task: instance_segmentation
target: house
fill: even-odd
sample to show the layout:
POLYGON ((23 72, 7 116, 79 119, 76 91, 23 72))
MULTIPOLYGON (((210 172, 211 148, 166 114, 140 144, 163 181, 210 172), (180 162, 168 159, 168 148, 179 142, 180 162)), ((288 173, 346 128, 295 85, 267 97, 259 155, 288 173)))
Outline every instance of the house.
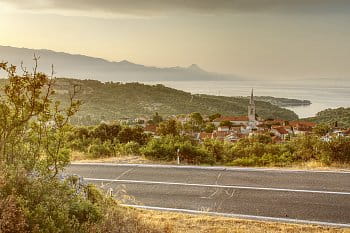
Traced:
POLYGON ((242 134, 238 134, 233 133, 229 134, 229 135, 225 137, 224 141, 231 142, 236 142, 240 140, 240 139, 244 137, 242 134))
POLYGON ((119 119, 119 123, 125 125, 132 124, 133 123, 133 119, 132 119, 128 117, 123 117, 119 119))
POLYGON ((344 136, 350 137, 350 128, 348 129, 343 131, 344 136))
POLYGON ((266 120, 262 123, 268 126, 277 125, 278 125, 282 126, 289 125, 289 122, 281 119, 270 119, 266 120))
POLYGON ((197 137, 198 140, 203 141, 206 139, 212 139, 213 135, 212 133, 211 133, 202 132, 198 134, 197 137))
POLYGON ((223 131, 227 132, 230 131, 230 128, 226 126, 219 126, 217 130, 218 131, 223 131))
POLYGON ((316 123, 303 121, 293 121, 288 123, 292 127, 294 134, 298 135, 299 134, 306 134, 311 132, 312 130, 316 125, 316 123))
POLYGON ((282 139, 283 140, 285 140, 287 136, 288 134, 289 136, 289 132, 288 132, 285 127, 281 126, 277 127, 273 127, 271 130, 272 133, 276 136, 282 139))
POLYGON ((336 129, 338 130, 335 130, 331 133, 335 136, 340 137, 344 137, 345 136, 344 131, 340 130, 336 129))
POLYGON ((213 131, 212 138, 215 139, 219 140, 224 141, 227 136, 231 134, 230 132, 226 131, 215 131, 214 133, 213 131))
POLYGON ((230 131, 234 133, 241 133, 242 129, 243 126, 234 126, 230 128, 230 131))
POLYGON ((134 120, 135 124, 141 125, 145 127, 147 122, 149 121, 149 119, 145 117, 139 117, 134 120))

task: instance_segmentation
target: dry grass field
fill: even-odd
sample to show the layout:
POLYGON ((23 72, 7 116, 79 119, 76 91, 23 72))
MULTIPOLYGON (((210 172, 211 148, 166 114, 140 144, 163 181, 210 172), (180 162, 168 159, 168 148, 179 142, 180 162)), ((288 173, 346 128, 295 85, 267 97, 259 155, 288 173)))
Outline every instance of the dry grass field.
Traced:
POLYGON ((165 229, 169 229, 169 232, 180 233, 281 233, 289 232, 292 233, 350 233, 350 229, 344 229, 310 225, 291 224, 270 222, 247 220, 238 219, 223 217, 200 215, 196 215, 177 213, 164 212, 145 210, 136 210, 140 217, 151 224, 161 226, 165 226, 165 229))

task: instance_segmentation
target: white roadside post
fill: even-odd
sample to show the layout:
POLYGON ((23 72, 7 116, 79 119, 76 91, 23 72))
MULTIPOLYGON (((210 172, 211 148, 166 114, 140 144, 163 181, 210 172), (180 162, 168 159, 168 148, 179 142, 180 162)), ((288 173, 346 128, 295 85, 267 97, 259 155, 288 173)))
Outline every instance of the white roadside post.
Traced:
POLYGON ((180 165, 180 161, 179 154, 180 150, 178 147, 177 152, 177 164, 180 165))

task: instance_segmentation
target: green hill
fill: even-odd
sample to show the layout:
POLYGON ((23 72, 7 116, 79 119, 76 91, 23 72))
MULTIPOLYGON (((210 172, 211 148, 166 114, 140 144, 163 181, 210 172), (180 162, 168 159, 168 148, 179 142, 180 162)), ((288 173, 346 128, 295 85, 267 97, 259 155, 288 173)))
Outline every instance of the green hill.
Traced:
POLYGON ((350 127, 350 108, 346 108, 340 107, 342 108, 332 109, 327 109, 317 113, 315 117, 307 118, 306 119, 306 120, 318 123, 322 123, 333 124, 336 122, 338 123, 338 126, 347 128, 350 127))
MULTIPOLYGON (((150 116, 157 112, 163 116, 185 114, 195 112, 199 112, 205 115, 220 113, 224 115, 236 115, 238 116, 247 114, 248 99, 245 97, 229 97, 206 95, 193 95, 190 93, 166 87, 162 85, 147 85, 139 83, 104 83, 94 80, 86 80, 68 79, 58 78, 55 86, 56 94, 56 98, 65 103, 68 97, 68 92, 73 84, 81 86, 81 90, 78 97, 83 103, 80 110, 77 115, 77 119, 84 119, 89 122, 98 122, 102 120, 113 120, 125 117, 131 118, 145 116, 150 116)), ((293 120, 298 118, 294 112, 263 101, 256 101, 257 114, 264 118, 280 118, 288 120, 293 120)))

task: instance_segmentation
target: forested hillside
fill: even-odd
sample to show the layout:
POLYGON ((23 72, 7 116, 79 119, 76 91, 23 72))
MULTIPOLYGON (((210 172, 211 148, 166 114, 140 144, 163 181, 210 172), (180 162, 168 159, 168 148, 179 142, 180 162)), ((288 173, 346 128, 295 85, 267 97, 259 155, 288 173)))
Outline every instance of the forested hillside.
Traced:
POLYGON ((342 108, 332 109, 327 109, 317 113, 315 117, 307 118, 308 121, 312 121, 318 123, 323 123, 332 124, 334 125, 337 121, 338 126, 343 127, 350 127, 350 108, 346 108, 340 107, 342 108))
MULTIPOLYGON (((170 115, 185 114, 195 112, 199 112, 204 115, 219 113, 226 115, 247 115, 248 98, 242 97, 230 97, 206 95, 193 95, 190 93, 166 87, 162 85, 148 85, 137 83, 104 83, 94 80, 57 79, 55 87, 56 93, 55 98, 60 100, 64 103, 67 99, 69 91, 73 85, 77 85, 81 88, 78 98, 82 100, 82 106, 76 117, 85 118, 89 121, 114 120, 123 117, 132 117, 151 116, 156 112, 165 117, 170 115)), ((292 120, 297 119, 297 115, 292 111, 279 107, 267 102, 260 101, 256 101, 257 114, 264 118, 280 118, 288 120, 292 120)))
MULTIPOLYGON (((247 115, 248 100, 246 98, 232 97, 222 97, 207 95, 193 95, 190 93, 166 87, 162 85, 146 85, 138 83, 103 83, 93 80, 88 80, 58 79, 56 87, 58 94, 58 98, 64 100, 70 85, 76 84, 81 86, 81 92, 78 97, 84 102, 77 116, 86 116, 90 115, 93 118, 110 120, 122 117, 132 117, 149 116, 157 112, 161 115, 166 116, 177 114, 184 114, 194 112, 199 112, 205 115, 206 114, 220 113, 224 115, 247 115)), ((297 119, 297 115, 292 111, 278 107, 267 102, 257 101, 257 114, 265 118, 281 118, 289 120, 297 119)))

